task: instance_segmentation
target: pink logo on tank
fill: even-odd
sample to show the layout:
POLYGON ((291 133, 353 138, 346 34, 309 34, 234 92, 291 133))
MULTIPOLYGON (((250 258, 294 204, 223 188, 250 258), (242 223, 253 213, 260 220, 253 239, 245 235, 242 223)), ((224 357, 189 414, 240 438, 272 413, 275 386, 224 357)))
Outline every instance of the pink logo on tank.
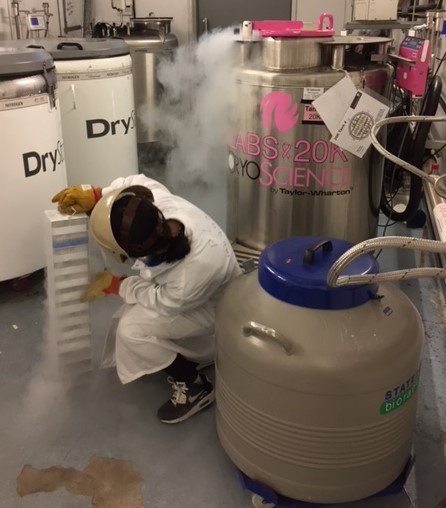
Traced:
POLYGON ((279 132, 285 132, 293 128, 296 124, 298 120, 298 113, 297 115, 298 104, 292 102, 292 98, 288 93, 275 91, 277 92, 271 92, 262 99, 260 106, 260 111, 263 112, 262 121, 265 128, 270 129, 273 123, 279 132))

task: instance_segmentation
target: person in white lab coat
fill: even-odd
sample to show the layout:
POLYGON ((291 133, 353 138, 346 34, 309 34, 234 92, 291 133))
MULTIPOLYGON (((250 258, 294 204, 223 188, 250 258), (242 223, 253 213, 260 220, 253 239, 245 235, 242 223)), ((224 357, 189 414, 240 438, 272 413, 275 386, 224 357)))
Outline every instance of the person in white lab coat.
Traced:
POLYGON ((88 185, 73 186, 59 192, 53 199, 62 213, 91 212, 90 229, 94 238, 101 248, 111 251, 123 261, 127 258, 134 260, 133 268, 140 274, 122 278, 107 271, 98 274, 84 295, 86 301, 112 294, 118 294, 125 301, 117 316, 115 355, 117 372, 122 383, 128 383, 142 376, 164 370, 173 389, 173 395, 158 411, 158 417, 165 423, 176 423, 184 420, 211 404, 215 398, 213 385, 207 377, 196 368, 201 364, 212 362, 215 354, 214 323, 216 303, 224 287, 241 272, 230 243, 222 230, 208 215, 188 201, 172 193, 160 183, 141 174, 117 179, 106 188, 96 189, 88 185))

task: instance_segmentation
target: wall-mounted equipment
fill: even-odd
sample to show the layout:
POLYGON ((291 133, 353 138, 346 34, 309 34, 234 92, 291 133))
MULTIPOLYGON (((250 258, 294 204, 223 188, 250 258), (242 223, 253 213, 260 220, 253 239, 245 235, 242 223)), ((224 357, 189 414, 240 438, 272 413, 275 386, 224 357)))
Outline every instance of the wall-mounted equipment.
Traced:
POLYGON ((46 30, 46 20, 44 16, 45 15, 29 14, 28 14, 26 18, 28 30, 31 31, 35 31, 46 30))
POLYGON ((49 2, 42 2, 42 10, 21 10, 20 7, 19 2, 16 0, 11 3, 16 31, 16 36, 18 40, 23 38, 21 17, 25 16, 26 25, 27 29, 26 38, 43 36, 44 37, 48 36, 49 21, 51 16, 53 16, 49 9, 49 2))
POLYGON ((396 85, 411 93, 414 96, 423 96, 425 92, 430 59, 430 49, 431 45, 429 40, 422 39, 417 37, 407 36, 400 45, 399 54, 391 57, 397 61, 396 78, 396 85))

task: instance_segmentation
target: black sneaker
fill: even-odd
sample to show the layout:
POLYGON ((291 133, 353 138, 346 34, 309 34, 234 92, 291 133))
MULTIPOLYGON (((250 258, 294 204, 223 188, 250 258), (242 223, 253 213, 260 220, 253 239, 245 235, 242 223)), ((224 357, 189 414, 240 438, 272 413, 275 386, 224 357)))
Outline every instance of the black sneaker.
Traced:
POLYGON ((172 424, 182 422, 201 410, 210 405, 215 399, 215 394, 213 385, 205 375, 199 373, 200 382, 196 382, 187 384, 185 382, 175 381, 172 377, 168 377, 168 382, 172 385, 173 391, 171 399, 160 407, 157 414, 159 419, 164 423, 172 424))

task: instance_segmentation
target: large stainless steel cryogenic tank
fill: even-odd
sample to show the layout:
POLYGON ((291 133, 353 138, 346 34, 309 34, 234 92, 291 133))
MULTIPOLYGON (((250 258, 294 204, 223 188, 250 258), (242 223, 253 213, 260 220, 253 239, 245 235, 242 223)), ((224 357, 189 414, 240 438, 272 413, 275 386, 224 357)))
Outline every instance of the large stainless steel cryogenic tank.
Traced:
POLYGON ((67 183, 59 101, 57 97, 57 86, 53 58, 43 50, 32 50, 0 47, 0 139, 2 162, 0 197, 2 212, 0 216, 0 229, 2 236, 0 244, 0 281, 14 278, 26 275, 44 267, 46 263, 44 237, 44 211, 51 207, 51 197, 65 187, 67 183))
MULTIPOLYGON (((216 372, 217 429, 221 444, 235 465, 248 477, 292 499, 318 503, 342 503, 364 498, 383 490, 401 474, 410 457, 416 412, 417 390, 424 337, 421 319, 414 306, 401 290, 389 283, 329 288, 326 282, 327 274, 334 261, 352 245, 348 242, 317 237, 295 237, 276 242, 262 252, 258 268, 233 280, 223 294, 217 308, 216 323, 217 351, 216 372)), ((369 274, 377 271, 376 260, 364 254, 352 263, 343 274, 369 274)))
POLYGON ((135 79, 134 83, 135 99, 137 111, 137 143, 155 143, 159 141, 153 129, 148 126, 147 118, 159 104, 162 88, 157 77, 157 69, 161 59, 172 56, 172 52, 178 45, 178 41, 175 35, 170 32, 171 18, 148 18, 134 20, 130 35, 125 35, 124 39, 130 47, 133 62, 135 79))
POLYGON ((357 87, 366 87, 385 96, 390 95, 391 67, 371 59, 371 54, 381 55, 391 39, 377 37, 333 36, 330 27, 326 28, 323 14, 319 30, 302 30, 296 35, 267 31, 259 40, 239 42, 243 56, 237 77, 237 119, 231 132, 228 157, 229 185, 227 232, 232 240, 242 245, 260 250, 277 240, 295 235, 327 235, 356 243, 376 235, 382 179, 382 160, 370 151, 362 158, 352 155, 331 143, 331 134, 312 105, 314 99, 344 78, 347 72, 357 87))
POLYGON ((172 17, 158 17, 152 16, 144 18, 132 18, 129 27, 118 29, 117 34, 124 39, 130 49, 133 65, 134 86, 137 126, 137 142, 141 144, 151 144, 155 150, 159 140, 153 128, 148 125, 150 115, 159 104, 162 91, 162 87, 157 76, 158 66, 164 58, 170 58, 174 50, 178 45, 177 37, 171 31, 172 17))

